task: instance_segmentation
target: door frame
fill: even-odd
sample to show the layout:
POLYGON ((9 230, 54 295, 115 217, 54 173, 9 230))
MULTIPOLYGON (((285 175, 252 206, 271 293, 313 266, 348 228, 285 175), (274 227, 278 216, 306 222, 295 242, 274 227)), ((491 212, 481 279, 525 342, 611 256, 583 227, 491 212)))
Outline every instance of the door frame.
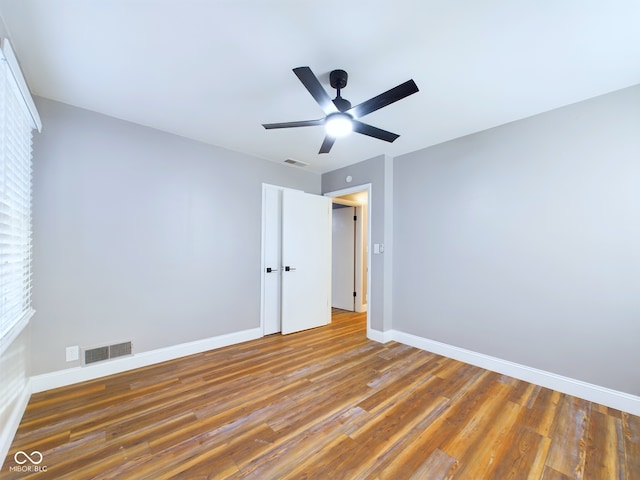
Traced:
MULTIPOLYGON (((366 234, 362 230, 362 223, 364 218, 363 209, 363 205, 359 202, 339 197, 333 197, 333 203, 355 208, 357 217, 356 226, 357 230, 355 235, 356 247, 357 252, 355 258, 354 273, 357 271, 362 271, 362 251, 364 244, 362 239, 367 238, 366 234)), ((368 307, 366 301, 366 291, 363 291, 363 285, 366 285, 366 281, 362 277, 362 275, 356 275, 355 289, 359 294, 359 301, 355 301, 355 312, 360 313, 366 312, 368 307)), ((370 220, 367 218, 366 226, 370 220)), ((363 190, 357 193, 365 192, 363 190)), ((369 267, 367 264, 367 271, 369 267)))
POLYGON ((332 198, 366 191, 368 196, 368 203, 367 207, 368 211, 367 218, 367 286, 366 293, 367 298, 366 323, 367 337, 371 338, 370 310, 371 302, 371 257, 372 253, 371 244, 371 223, 373 207, 372 196, 372 183, 367 183, 343 189, 324 193, 324 195, 332 198))

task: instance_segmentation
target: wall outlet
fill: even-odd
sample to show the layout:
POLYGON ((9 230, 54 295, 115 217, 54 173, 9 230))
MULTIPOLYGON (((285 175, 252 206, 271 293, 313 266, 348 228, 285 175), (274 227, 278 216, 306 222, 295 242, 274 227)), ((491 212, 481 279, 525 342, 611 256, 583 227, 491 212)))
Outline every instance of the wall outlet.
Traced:
POLYGON ((79 346, 69 346, 71 347, 66 347, 66 361, 68 362, 75 361, 79 360, 79 356, 80 350, 79 346))

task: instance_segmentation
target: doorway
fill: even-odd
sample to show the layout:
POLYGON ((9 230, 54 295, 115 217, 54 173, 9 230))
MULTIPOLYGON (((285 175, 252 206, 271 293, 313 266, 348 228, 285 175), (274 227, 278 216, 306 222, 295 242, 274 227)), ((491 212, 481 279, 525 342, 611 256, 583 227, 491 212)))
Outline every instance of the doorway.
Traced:
MULTIPOLYGON (((281 332, 282 296, 283 267, 286 267, 280 251, 276 249, 274 253, 265 248, 266 243, 265 235, 271 235, 277 243, 282 241, 282 225, 277 223, 271 223, 266 220, 270 217, 278 216, 282 206, 281 201, 284 191, 296 191, 287 188, 267 184, 263 184, 263 209, 262 222, 263 244, 262 248, 261 301, 260 323, 264 335, 281 332)), ((360 253, 356 255, 356 270, 363 273, 356 275, 356 312, 365 313, 367 337, 370 331, 370 321, 369 310, 371 274, 369 266, 371 262, 371 251, 370 247, 371 229, 370 221, 372 209, 371 200, 371 184, 365 184, 347 189, 325 193, 324 197, 338 202, 344 201, 356 203, 356 214, 361 221, 360 226, 357 230, 357 242, 360 247, 360 253), (338 197, 347 197, 342 200, 338 197)), ((326 311, 323 304, 321 310, 329 313, 327 323, 331 322, 331 305, 330 301, 326 305, 326 311)), ((325 265, 331 265, 332 260, 330 252, 324 259, 325 265)), ((331 278, 329 275, 328 288, 328 300, 331 295, 331 278)), ((331 246, 331 225, 329 221, 329 246, 331 246)))
POLYGON ((371 201, 371 183, 348 188, 323 194, 330 197, 334 205, 333 213, 341 217, 341 221, 332 221, 332 262, 334 266, 332 274, 332 305, 342 308, 336 301, 337 295, 336 288, 344 288, 342 304, 348 307, 344 310, 366 313, 367 333, 370 329, 369 305, 370 297, 370 248, 371 228, 370 221, 372 208, 371 201), (342 270, 342 279, 335 279, 336 262, 341 261, 345 258, 344 253, 350 248, 352 253, 346 257, 347 266, 342 270), (342 239, 342 248, 343 252, 342 259, 336 259, 334 254, 339 246, 336 242, 336 228, 344 231, 345 235, 342 239), (349 225, 349 218, 355 218, 354 222, 349 225), (349 258, 354 258, 352 264, 349 258), (343 283, 346 287, 337 285, 343 283), (347 298, 350 293, 351 299, 347 298), (351 231, 351 235, 346 235, 351 231))
POLYGON ((360 313, 367 311, 367 280, 368 264, 367 251, 368 197, 366 192, 359 192, 332 198, 333 203, 332 234, 332 307, 360 313))

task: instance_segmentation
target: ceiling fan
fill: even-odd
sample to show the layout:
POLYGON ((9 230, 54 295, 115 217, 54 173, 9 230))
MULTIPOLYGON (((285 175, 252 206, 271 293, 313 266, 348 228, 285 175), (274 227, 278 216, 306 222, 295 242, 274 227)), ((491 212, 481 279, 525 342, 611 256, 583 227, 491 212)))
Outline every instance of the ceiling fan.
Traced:
POLYGON ((325 117, 320 119, 278 123, 263 124, 264 129, 273 129, 325 125, 326 135, 318 153, 329 153, 337 137, 346 135, 352 131, 392 143, 399 135, 378 128, 359 121, 360 118, 417 92, 418 88, 413 80, 409 80, 352 108, 350 101, 341 97, 341 90, 347 85, 348 75, 345 70, 333 70, 330 74, 330 85, 338 91, 335 99, 331 99, 309 67, 305 66, 292 69, 293 71, 325 113, 325 117))

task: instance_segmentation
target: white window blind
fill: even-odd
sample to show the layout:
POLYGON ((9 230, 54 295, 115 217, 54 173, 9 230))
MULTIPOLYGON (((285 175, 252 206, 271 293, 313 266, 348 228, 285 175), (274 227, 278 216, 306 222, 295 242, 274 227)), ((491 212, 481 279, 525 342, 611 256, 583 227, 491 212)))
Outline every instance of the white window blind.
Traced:
POLYGON ((2 38, 0 53, 0 351, 4 350, 29 320, 33 313, 31 302, 31 226, 32 130, 40 127, 38 117, 29 94, 8 41, 2 38))

